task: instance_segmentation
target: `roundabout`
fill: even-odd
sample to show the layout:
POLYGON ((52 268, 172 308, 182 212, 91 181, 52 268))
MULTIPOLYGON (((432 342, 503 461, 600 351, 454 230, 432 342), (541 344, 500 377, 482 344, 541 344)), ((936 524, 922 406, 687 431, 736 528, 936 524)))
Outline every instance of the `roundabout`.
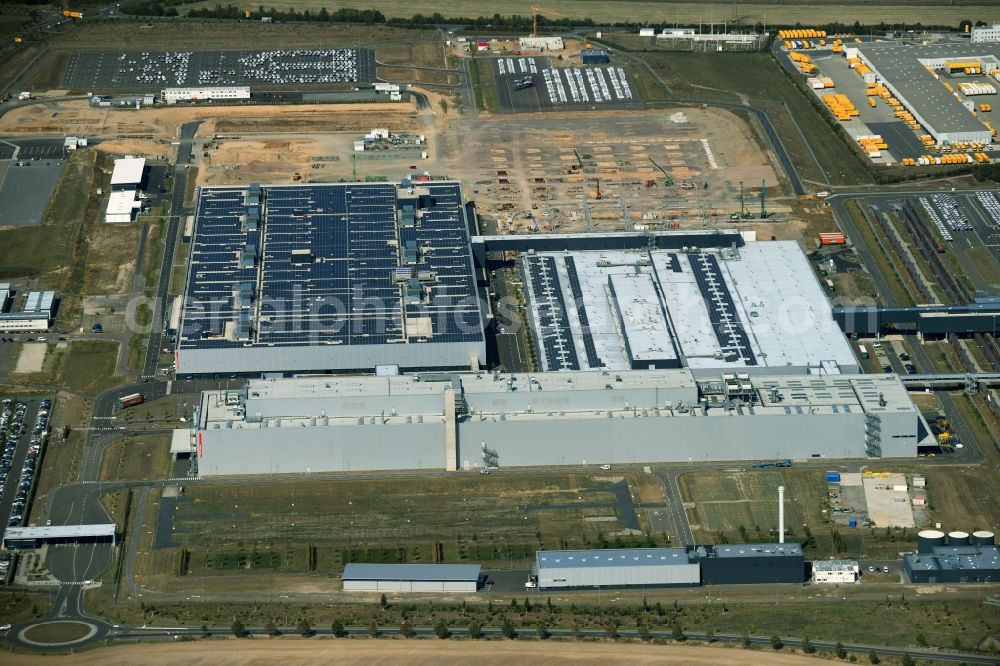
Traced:
POLYGON ((72 620, 58 620, 33 624, 19 630, 17 634, 19 641, 26 645, 37 647, 50 647, 59 648, 73 646, 91 640, 99 631, 99 627, 91 622, 72 620))

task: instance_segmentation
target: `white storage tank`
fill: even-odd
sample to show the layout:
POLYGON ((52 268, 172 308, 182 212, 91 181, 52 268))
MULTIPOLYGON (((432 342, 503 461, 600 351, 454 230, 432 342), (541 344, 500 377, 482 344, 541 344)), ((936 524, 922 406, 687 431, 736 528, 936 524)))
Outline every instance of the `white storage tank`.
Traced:
POLYGON ((972 543, 981 546, 991 546, 995 544, 995 536, 993 532, 985 530, 974 531, 972 535, 972 543))
POLYGON ((962 531, 953 531, 948 533, 948 545, 953 546, 968 545, 970 536, 969 533, 962 531))

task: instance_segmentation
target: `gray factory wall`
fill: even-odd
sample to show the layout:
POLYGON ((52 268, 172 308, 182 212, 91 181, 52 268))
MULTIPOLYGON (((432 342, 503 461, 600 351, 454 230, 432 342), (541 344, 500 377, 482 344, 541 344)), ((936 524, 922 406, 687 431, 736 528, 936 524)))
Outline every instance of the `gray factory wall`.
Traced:
POLYGON ((880 441, 882 457, 911 457, 916 456, 918 443, 923 428, 918 419, 917 415, 912 412, 901 412, 876 412, 880 418, 880 441))
POLYGON ((621 566, 558 568, 542 567, 538 572, 538 584, 540 589, 578 588, 599 586, 603 587, 660 586, 698 586, 701 581, 700 567, 697 563, 644 566, 621 566))
POLYGON ((595 409, 623 409, 631 406, 641 408, 664 407, 668 402, 675 407, 681 402, 691 405, 697 402, 698 394, 696 386, 673 388, 645 388, 623 389, 616 386, 614 372, 606 376, 607 382, 614 389, 560 391, 556 390, 529 390, 526 382, 518 382, 518 391, 499 393, 474 393, 475 381, 466 380, 464 384, 466 388, 465 395, 470 410, 485 412, 516 412, 525 411, 529 408, 537 412, 567 410, 577 411, 595 409))
POLYGON ((358 395, 335 393, 331 392, 329 396, 297 398, 293 401, 286 398, 271 398, 248 399, 246 403, 246 412, 248 419, 259 413, 263 417, 271 417, 320 416, 323 412, 328 416, 365 416, 384 412, 389 415, 394 408, 401 414, 443 414, 444 410, 443 392, 446 384, 439 384, 441 394, 415 394, 394 396, 376 395, 358 395))
POLYGON ((523 421, 466 421, 459 425, 459 461, 482 464, 481 443, 498 452, 500 467, 537 465, 631 463, 659 461, 772 459, 777 458, 808 458, 816 454, 827 457, 846 458, 865 458, 865 421, 863 413, 841 414, 768 415, 719 417, 658 417, 573 419, 558 418, 523 421))
POLYGON ((335 346, 331 345, 319 345, 304 347, 253 347, 222 349, 183 349, 179 351, 177 375, 200 374, 246 374, 266 372, 299 372, 333 370, 373 370, 376 365, 397 364, 403 369, 424 368, 443 368, 468 369, 474 355, 482 363, 485 359, 485 342, 440 342, 434 343, 335 346))
POLYGON ((284 427, 280 428, 207 430, 199 433, 199 474, 203 476, 245 474, 271 474, 334 471, 406 469, 427 468, 439 470, 445 467, 444 424, 415 424, 314 427, 284 427))

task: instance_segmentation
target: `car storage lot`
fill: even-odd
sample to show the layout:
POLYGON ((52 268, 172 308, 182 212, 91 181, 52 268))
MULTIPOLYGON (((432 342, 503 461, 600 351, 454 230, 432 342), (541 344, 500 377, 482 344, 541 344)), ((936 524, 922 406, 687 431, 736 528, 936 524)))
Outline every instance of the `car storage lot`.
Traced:
POLYGON ((52 402, 50 398, 17 399, 6 396, 2 398, 11 402, 0 405, 0 444, 3 448, 0 464, 0 485, 4 486, 0 497, 0 515, 3 519, 0 525, 0 531, 5 530, 7 526, 24 524, 30 507, 30 489, 35 480, 37 468, 34 461, 39 456, 43 437, 41 432, 35 433, 41 423, 43 432, 50 426, 48 417, 52 402), (39 411, 47 412, 40 417, 39 411))
POLYGON ((525 112, 597 109, 618 109, 641 108, 641 99, 627 72, 621 67, 611 65, 582 67, 553 68, 549 57, 501 57, 493 60, 493 73, 501 109, 506 112, 525 112))
POLYGON ((369 83, 375 78, 375 54, 373 49, 282 49, 263 51, 211 51, 79 52, 70 57, 63 75, 62 88, 77 90, 120 88, 157 91, 166 87, 225 85, 323 85, 343 83, 369 83))

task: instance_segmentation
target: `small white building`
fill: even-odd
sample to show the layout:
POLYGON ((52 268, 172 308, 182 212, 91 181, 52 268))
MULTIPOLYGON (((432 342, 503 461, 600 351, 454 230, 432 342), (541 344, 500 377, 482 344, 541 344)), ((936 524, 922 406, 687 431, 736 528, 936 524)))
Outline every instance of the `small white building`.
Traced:
POLYGON ((1000 23, 996 23, 991 26, 975 27, 971 29, 971 42, 975 43, 992 42, 996 42, 1000 41, 1000 23))
MULTIPOLYGON (((19 312, 0 312, 0 332, 43 332, 49 329, 55 304, 55 291, 36 292, 28 292, 23 310, 19 312)), ((4 283, 0 288, 6 287, 5 291, 9 294, 9 284, 4 283)))
POLYGON ((856 583, 859 578, 859 566, 857 562, 846 560, 819 560, 812 562, 814 582, 818 584, 827 584, 856 583))
POLYGON ((135 211, 141 208, 143 201, 136 199, 136 190, 125 190, 113 191, 110 195, 106 211, 105 218, 105 223, 128 223, 132 221, 135 211))
POLYGON ((481 566, 477 565, 445 564, 379 564, 351 563, 346 565, 342 577, 344 591, 373 592, 458 592, 475 593, 479 587, 481 566))
POLYGON ((215 86, 210 87, 170 88, 164 89, 161 93, 162 99, 168 104, 174 104, 178 102, 191 101, 238 100, 249 100, 251 95, 249 86, 215 86))
POLYGON ((142 183, 146 162, 145 158, 140 158, 128 157, 115 160, 110 183, 112 190, 133 191, 137 189, 142 183))
POLYGON ((556 37, 523 37, 519 38, 519 47, 523 50, 537 50, 542 51, 561 50, 565 47, 562 37, 556 37))

